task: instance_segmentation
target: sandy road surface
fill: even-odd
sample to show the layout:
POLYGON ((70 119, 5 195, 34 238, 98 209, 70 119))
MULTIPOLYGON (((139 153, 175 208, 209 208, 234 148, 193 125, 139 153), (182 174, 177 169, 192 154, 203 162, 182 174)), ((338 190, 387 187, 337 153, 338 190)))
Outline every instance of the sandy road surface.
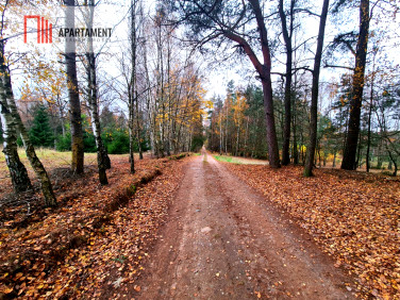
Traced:
POLYGON ((137 299, 316 299, 350 299, 354 298, 344 284, 351 281, 333 266, 333 262, 315 246, 310 237, 305 234, 287 217, 236 177, 209 155, 204 154, 187 164, 183 180, 172 204, 167 222, 161 231, 151 257, 151 262, 140 283, 142 289, 137 299))

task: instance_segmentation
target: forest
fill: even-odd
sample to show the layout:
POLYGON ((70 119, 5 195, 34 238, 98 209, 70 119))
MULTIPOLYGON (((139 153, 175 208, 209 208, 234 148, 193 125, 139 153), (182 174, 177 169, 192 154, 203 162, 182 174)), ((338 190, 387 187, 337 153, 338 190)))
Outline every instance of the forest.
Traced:
MULTIPOLYGON (((364 195, 373 210, 356 212, 360 216, 367 214, 365 228, 382 205, 372 200, 381 182, 383 208, 388 209, 386 224, 390 232, 398 230, 399 183, 400 151, 400 61, 397 54, 400 44, 399 0, 275 0, 224 1, 220 0, 113 1, 103 0, 0 0, 0 143, 0 252, 18 254, 5 256, 0 263, 0 299, 46 296, 50 298, 111 297, 141 293, 141 287, 136 283, 145 268, 142 258, 147 257, 156 237, 150 233, 161 227, 168 215, 169 203, 187 171, 183 164, 190 164, 199 154, 206 163, 207 155, 226 162, 237 159, 238 165, 225 166, 246 184, 273 198, 274 205, 280 205, 296 218, 304 219, 311 233, 327 231, 327 240, 336 234, 331 218, 343 219, 349 198, 345 195, 317 220, 322 204, 309 208, 301 199, 293 205, 292 187, 287 185, 285 175, 297 177, 295 186, 303 186, 305 180, 316 180, 328 196, 332 191, 322 183, 338 176, 337 183, 346 182, 354 195, 364 195), (112 260, 129 277, 130 291, 117 296, 109 286, 120 287, 114 268, 101 264, 107 258, 95 256, 104 249, 96 243, 96 236, 113 243, 112 260), (127 249, 117 233, 125 226, 140 228, 127 249), (98 263, 104 288, 97 294, 93 275, 81 275, 98 263), (82 284, 62 286, 66 275, 81 279, 82 284), (148 189, 153 184, 166 185, 164 192, 148 189), (358 190, 356 182, 360 180, 367 185, 364 190, 358 190), (246 161, 261 165, 246 170, 246 161), (135 251, 131 266, 123 263, 135 251), (111 272, 115 278, 106 284, 106 274, 111 272), (98 261, 87 262, 91 252, 98 261), (86 31, 99 36, 79 36, 86 31), (285 191, 275 195, 278 185, 285 191)), ((399 233, 393 241, 379 240, 379 259, 388 259, 385 269, 375 269, 377 259, 357 265, 360 254, 343 241, 326 251, 360 278, 357 285, 357 296, 384 299, 399 295, 399 266, 392 264, 399 233), (348 251, 358 257, 354 261, 343 254, 348 251)), ((325 245, 327 241, 318 236, 315 240, 325 245)), ((355 233, 345 233, 349 241, 355 233)), ((261 291, 252 294, 260 299, 261 291)), ((346 194, 337 187, 339 195, 346 194)))

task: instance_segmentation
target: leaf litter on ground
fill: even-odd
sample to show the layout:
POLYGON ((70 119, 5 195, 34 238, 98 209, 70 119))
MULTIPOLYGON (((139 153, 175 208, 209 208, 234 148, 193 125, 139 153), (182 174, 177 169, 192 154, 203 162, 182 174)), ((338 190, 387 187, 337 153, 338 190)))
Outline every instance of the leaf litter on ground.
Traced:
POLYGON ((136 171, 134 175, 129 174, 129 164, 126 159, 114 158, 112 162, 113 168, 108 172, 109 185, 103 187, 98 184, 97 173, 89 172, 79 179, 71 181, 56 190, 60 205, 56 210, 44 209, 45 213, 40 214, 40 207, 36 207, 37 213, 31 216, 29 222, 21 222, 21 213, 15 214, 15 218, 1 223, 0 232, 0 297, 32 299, 37 298, 58 299, 67 297, 76 299, 83 298, 122 298, 125 291, 140 291, 140 287, 135 285, 136 280, 143 270, 145 261, 149 258, 149 247, 156 238, 155 231, 161 225, 168 212, 168 205, 171 195, 178 185, 182 175, 181 169, 184 162, 173 159, 147 159, 136 162, 136 171))
POLYGON ((275 170, 266 166, 230 164, 225 162, 226 167, 232 171, 244 181, 265 195, 267 199, 277 205, 282 207, 297 220, 300 226, 313 235, 316 242, 320 244, 324 250, 336 260, 335 267, 341 267, 357 279, 355 284, 359 297, 366 299, 370 298, 387 299, 400 299, 400 182, 388 177, 349 171, 321 169, 315 171, 316 176, 309 178, 302 177, 303 167, 290 166, 275 170))

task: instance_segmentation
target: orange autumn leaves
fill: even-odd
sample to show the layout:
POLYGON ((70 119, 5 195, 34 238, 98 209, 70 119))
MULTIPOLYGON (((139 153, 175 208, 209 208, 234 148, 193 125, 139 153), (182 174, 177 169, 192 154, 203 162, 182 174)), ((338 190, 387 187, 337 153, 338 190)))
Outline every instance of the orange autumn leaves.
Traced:
POLYGON ((387 299, 393 299, 400 295, 400 265, 399 261, 400 231, 400 184, 398 180, 391 180, 373 175, 362 175, 358 173, 339 171, 317 170, 315 177, 306 179, 301 176, 301 167, 287 167, 280 170, 272 170, 264 166, 254 166, 225 164, 243 180, 263 193, 268 199, 284 208, 297 219, 301 227, 314 235, 316 241, 323 245, 323 250, 333 256, 336 261, 335 267, 343 267, 348 272, 356 275, 357 279, 355 284, 359 294, 364 299, 372 296, 387 299))
POLYGON ((31 222, 26 228, 16 227, 11 223, 0 228, 1 243, 0 248, 0 267, 3 272, 0 278, 0 293, 9 297, 28 298, 36 298, 41 297, 55 299, 65 296, 73 298, 114 298, 123 297, 123 293, 128 290, 132 293, 139 292, 140 288, 135 281, 144 268, 144 263, 149 257, 148 248, 154 239, 154 235, 167 213, 168 200, 181 178, 181 161, 164 159, 137 161, 137 174, 129 175, 129 162, 120 158, 113 161, 113 168, 110 172, 110 185, 102 188, 97 184, 96 175, 92 173, 70 185, 63 191, 58 191, 61 204, 59 209, 52 211, 38 220, 31 222), (162 172, 144 187, 133 188, 132 184, 162 172), (136 191, 135 198, 127 202, 123 198, 123 193, 136 191))

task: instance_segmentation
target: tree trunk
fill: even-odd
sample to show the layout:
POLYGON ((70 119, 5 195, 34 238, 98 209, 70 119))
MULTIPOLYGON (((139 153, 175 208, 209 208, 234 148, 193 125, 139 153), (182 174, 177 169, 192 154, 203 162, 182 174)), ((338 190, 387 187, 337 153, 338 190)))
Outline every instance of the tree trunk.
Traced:
MULTIPOLYGON (((67 82, 69 97, 71 132, 72 165, 71 166, 72 171, 78 174, 82 174, 84 171, 84 152, 83 133, 82 126, 81 107, 79 95, 76 66, 76 61, 75 44, 69 41, 66 47, 67 52, 65 56, 66 62, 66 68, 67 82)), ((67 5, 66 16, 66 28, 74 28, 74 19, 75 15, 74 12, 75 0, 65 0, 65 4, 67 5)))
POLYGON ((259 0, 248 0, 251 6, 257 23, 263 58, 264 59, 263 63, 260 62, 248 42, 242 37, 230 31, 224 31, 224 35, 228 38, 238 43, 243 49, 249 58, 260 77, 262 82, 264 97, 264 107, 266 122, 268 151, 269 155, 269 163, 272 168, 279 168, 280 164, 278 147, 275 124, 271 80, 271 56, 268 41, 268 37, 263 14, 259 0))
POLYGON ((324 0, 320 21, 318 37, 317 44, 317 48, 313 73, 312 88, 311 111, 310 132, 310 136, 309 143, 307 149, 307 154, 304 172, 304 176, 307 177, 312 176, 313 164, 314 160, 317 137, 318 108, 319 79, 321 59, 322 55, 324 36, 325 28, 329 5, 329 0, 324 0))
POLYGON ((369 23, 370 19, 369 14, 369 0, 361 0, 360 7, 360 30, 357 45, 357 49, 355 61, 355 69, 353 77, 352 97, 350 101, 350 111, 348 132, 344 151, 344 155, 341 167, 342 169, 351 170, 355 170, 357 166, 356 161, 358 139, 360 128, 360 121, 362 100, 364 83, 364 78, 368 43, 369 27, 369 23))
POLYGON ((227 102, 225 111, 226 111, 225 129, 224 137, 225 141, 225 155, 229 154, 228 153, 228 149, 229 131, 228 132, 229 124, 229 116, 230 102, 229 104, 230 99, 228 97, 227 101, 229 102, 227 102))
MULTIPOLYGON (((148 116, 147 116, 149 121, 148 136, 150 141, 151 155, 153 158, 156 154, 156 147, 154 129, 155 131, 154 116, 153 118, 155 107, 154 100, 150 89, 151 85, 147 59, 147 45, 145 40, 143 43, 143 54, 142 52, 143 62, 144 72, 146 83, 147 90, 146 94, 147 102, 147 110, 148 116)), ((141 5, 140 8, 142 7, 141 5)))
POLYGON ((236 154, 234 155, 238 156, 239 148, 239 143, 240 127, 238 124, 237 128, 237 132, 236 143, 236 148, 235 150, 236 154))
POLYGON ((286 50, 286 60, 285 83, 285 93, 284 97, 285 115, 283 133, 282 165, 288 165, 290 162, 290 154, 289 156, 290 148, 291 121, 291 96, 292 74, 292 39, 294 11, 295 0, 291 0, 290 21, 290 27, 288 31, 286 20, 286 16, 284 12, 283 4, 283 0, 279 0, 279 13, 282 25, 282 31, 284 39, 286 50))
POLYGON ((299 163, 299 158, 298 147, 297 138, 296 121, 297 117, 295 116, 294 115, 293 122, 293 149, 294 165, 298 165, 299 163))
POLYGON ((360 162, 361 155, 362 151, 362 136, 363 135, 359 134, 359 138, 357 150, 356 161, 356 165, 355 169, 357 169, 357 168, 362 166, 362 161, 360 162))
POLYGON ((51 182, 45 169, 36 154, 25 127, 22 122, 15 101, 12 88, 10 72, 5 64, 4 53, 4 45, 1 41, 0 48, 0 64, 1 82, 0 86, 1 100, 1 113, 4 127, 5 137, 5 141, 10 140, 10 144, 5 143, 4 152, 6 156, 7 165, 11 166, 10 173, 16 191, 19 191, 18 183, 22 183, 21 188, 30 188, 31 186, 30 181, 27 175, 25 168, 19 160, 16 150, 16 141, 14 132, 18 130, 24 144, 26 154, 28 159, 40 182, 46 206, 56 206, 57 204, 55 196, 53 191, 51 182), (7 131, 11 130, 9 136, 7 135, 7 131), (24 184, 19 181, 26 180, 24 184))
POLYGON ((278 146, 276 137, 275 120, 274 116, 273 107, 272 89, 270 76, 269 75, 267 80, 263 80, 264 103, 264 107, 267 129, 267 139, 269 159, 270 166, 273 168, 280 168, 278 146))
POLYGON ((4 52, 4 41, 0 39, 0 112, 3 136, 3 152, 5 156, 6 164, 9 170, 10 175, 13 187, 15 193, 19 193, 33 188, 25 167, 20 160, 17 149, 17 125, 9 108, 7 102, 9 97, 12 97, 12 90, 10 90, 11 86, 9 86, 10 81, 9 76, 9 71, 5 63, 4 52))
POLYGON ((245 153, 245 157, 248 157, 248 144, 249 128, 249 117, 247 117, 246 120, 247 121, 246 124, 245 142, 245 147, 244 145, 245 153))
POLYGON ((332 168, 335 168, 336 166, 336 158, 337 154, 335 150, 334 154, 332 168))
POLYGON ((128 119, 129 139, 129 157, 130 169, 130 173, 133 174, 135 173, 135 169, 134 150, 134 121, 134 117, 133 104, 134 100, 131 91, 128 84, 128 108, 129 114, 128 119))
POLYGON ((222 120, 221 116, 222 112, 222 107, 221 110, 219 114, 220 114, 219 116, 220 120, 219 125, 220 137, 219 142, 220 140, 219 153, 220 157, 222 154, 223 141, 222 138, 222 120))
POLYGON ((129 127, 129 153, 130 171, 131 175, 135 173, 134 148, 134 137, 135 133, 134 124, 134 107, 136 91, 135 92, 136 84, 135 86, 136 80, 136 25, 136 0, 131 0, 130 15, 130 37, 129 35, 130 43, 130 50, 131 68, 131 72, 129 80, 127 83, 128 89, 128 107, 129 115, 128 119, 129 127))
POLYGON ((367 138, 367 142, 366 161, 366 171, 369 172, 370 170, 370 156, 371 138, 371 121, 372 109, 373 99, 372 95, 371 95, 369 111, 368 116, 368 127, 367 138))
MULTIPOLYGON (((31 181, 30 180, 26 168, 20 160, 17 149, 16 125, 7 104, 6 93, 4 87, 4 73, 2 69, 1 72, 2 74, 0 82, 0 93, 1 97, 0 102, 2 128, 4 141, 3 142, 3 152, 5 156, 6 164, 9 170, 10 175, 13 187, 15 193, 20 193, 32 189, 31 181)), ((0 61, 0 70, 3 65, 0 61)))
MULTIPOLYGON (((88 49, 86 54, 87 66, 86 66, 88 85, 87 95, 89 107, 91 118, 92 128, 95 139, 97 150, 97 158, 99 174, 99 180, 102 185, 107 185, 108 183, 106 172, 106 170, 111 167, 111 163, 109 158, 101 136, 101 128, 99 115, 98 98, 98 91, 96 73, 96 57, 94 53, 93 44, 92 39, 88 39, 88 49)), ((93 28, 94 0, 89 0, 89 6, 88 27, 93 28)))
POLYGON ((134 151, 134 136, 133 129, 130 121, 129 123, 129 157, 130 169, 130 173, 133 174, 135 173, 135 168, 134 151))
POLYGON ((396 160, 393 156, 392 153, 388 150, 387 150, 389 157, 394 166, 394 169, 393 176, 397 176, 398 167, 397 164, 396 160))
POLYGON ((373 106, 373 102, 374 96, 373 98, 374 89, 375 73, 375 69, 376 55, 377 51, 374 51, 373 64, 371 81, 370 94, 370 99, 368 115, 368 120, 367 139, 367 143, 366 164, 366 171, 369 172, 370 170, 370 158, 371 138, 371 121, 373 106))
POLYGON ((25 150, 27 157, 39 180, 41 185, 41 189, 45 200, 45 205, 49 207, 53 207, 57 206, 56 198, 54 194, 51 182, 47 172, 39 159, 36 154, 33 146, 29 139, 28 134, 20 119, 20 124, 19 128, 21 132, 21 137, 24 144, 25 150))
POLYGON ((139 159, 142 160, 143 158, 143 152, 141 142, 141 130, 139 114, 138 96, 136 94, 136 125, 137 139, 139 155, 139 159))
POLYGON ((110 164, 107 161, 108 156, 104 145, 101 136, 101 127, 99 117, 99 111, 97 101, 97 87, 95 67, 95 55, 92 53, 87 53, 88 67, 88 101, 91 117, 92 128, 95 139, 97 150, 97 157, 99 176, 99 180, 102 185, 107 185, 108 183, 106 172, 110 164))

